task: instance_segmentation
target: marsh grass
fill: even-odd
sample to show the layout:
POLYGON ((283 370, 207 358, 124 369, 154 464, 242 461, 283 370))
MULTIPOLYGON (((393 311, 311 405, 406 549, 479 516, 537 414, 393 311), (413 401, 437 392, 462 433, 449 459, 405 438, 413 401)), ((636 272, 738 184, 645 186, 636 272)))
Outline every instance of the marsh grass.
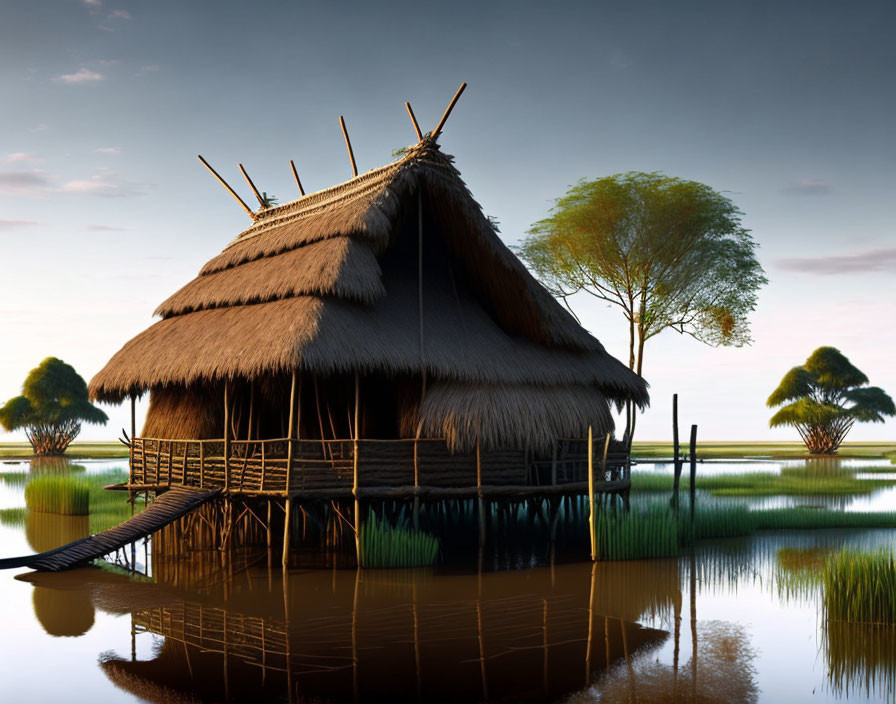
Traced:
MULTIPOLYGON (((751 472, 696 476, 696 489, 708 492, 713 496, 722 497, 828 495, 860 495, 896 485, 896 477, 891 470, 879 478, 869 479, 860 479, 855 475, 868 471, 866 467, 853 470, 819 471, 812 469, 785 469, 779 474, 767 472, 751 472)), ((634 471, 632 475, 632 491, 640 493, 650 493, 673 492, 673 475, 634 471)), ((687 493, 687 479, 683 477, 680 488, 681 493, 687 493)))
POLYGON ((862 552, 851 550, 844 550, 831 557, 825 565, 824 577, 825 595, 824 600, 825 612, 828 620, 880 625, 885 624, 891 625, 896 624, 896 554, 890 547, 872 552, 862 552))
POLYGON ((90 497, 90 490, 88 485, 84 480, 63 476, 40 476, 29 481, 25 488, 25 501, 28 509, 36 512, 66 515, 89 515, 90 497))
POLYGON ((428 566, 434 564, 438 556, 439 542, 434 535, 407 527, 407 520, 401 520, 394 526, 382 519, 377 518, 376 512, 372 511, 367 520, 361 525, 360 532, 361 561, 364 568, 404 568, 428 566))
POLYGON ((673 557, 679 554, 679 527, 674 515, 670 510, 657 507, 650 507, 627 514, 602 511, 596 515, 597 557, 602 560, 622 560, 648 558, 673 557))
POLYGON ((10 508, 6 509, 0 509, 0 525, 11 527, 21 528, 25 526, 27 510, 26 508, 10 508))

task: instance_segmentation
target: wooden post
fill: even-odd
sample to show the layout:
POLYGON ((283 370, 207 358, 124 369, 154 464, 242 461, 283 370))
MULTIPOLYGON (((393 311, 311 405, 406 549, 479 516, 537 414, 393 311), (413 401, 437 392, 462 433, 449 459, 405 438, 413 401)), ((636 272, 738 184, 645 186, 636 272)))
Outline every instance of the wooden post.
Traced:
POLYGON ((588 488, 590 514, 589 519, 589 529, 592 561, 596 561, 597 557, 596 521, 595 510, 594 474, 593 459, 593 432, 592 427, 589 424, 587 440, 588 488))
POLYGON ((292 172, 294 176, 295 181, 301 196, 306 195, 303 188, 293 160, 290 160, 290 164, 292 172))
POLYGON ((423 135, 421 131, 413 111, 409 103, 410 102, 405 102, 405 106, 410 118, 412 122, 413 128, 418 139, 418 143, 422 141, 423 135))
POLYGON ((695 424, 691 426, 689 449, 690 474, 689 491, 691 520, 694 521, 695 509, 695 492, 696 470, 696 453, 697 431, 698 426, 695 424))
POLYGON ((358 462, 359 415, 359 401, 360 387, 359 374, 356 370, 355 375, 355 395, 353 445, 353 485, 354 507, 354 527, 356 550, 356 555, 359 568, 362 562, 360 539, 360 506, 358 496, 359 483, 358 462))
POLYGON ((485 525, 484 506, 482 490, 482 476, 481 459, 480 444, 477 439, 476 450, 477 488, 478 490, 478 516, 479 538, 479 543, 480 549, 485 543, 485 525))
POLYGON ((349 136, 345 124, 342 114, 340 115, 339 120, 351 165, 353 177, 357 177, 358 173, 356 164, 349 136))
POLYGON ((225 379, 224 394, 224 484, 225 492, 229 492, 229 471, 230 449, 231 437, 229 399, 229 381, 225 379))
POLYGON ((682 469, 682 465, 680 457, 680 452, 678 422, 678 393, 673 394, 673 464, 674 470, 673 491, 673 495, 671 499, 672 506, 677 510, 679 503, 679 496, 680 478, 682 469))
POLYGON ((466 82, 463 82, 455 94, 445 111, 437 126, 432 133, 432 138, 435 139, 439 135, 456 103, 467 86, 466 82))
POLYGON ((290 495, 291 473, 293 461, 293 451, 294 414, 295 404, 296 374, 294 369, 291 378, 290 406, 288 415, 289 419, 289 425, 287 437, 287 453, 286 482, 285 493, 286 491, 284 526, 282 565, 285 570, 288 566, 290 545, 291 525, 291 500, 290 495))
POLYGON ((135 394, 131 392, 130 397, 131 426, 131 433, 129 447, 129 483, 134 485, 134 452, 136 439, 135 422, 135 394))
POLYGON ((205 450, 205 445, 203 440, 199 440, 199 484, 200 488, 204 488, 204 472, 205 450))
POLYGON ((266 209, 269 207, 263 198, 241 163, 238 166, 245 179, 246 179, 255 196, 259 203, 262 210, 266 209))
POLYGON ((207 168, 243 208, 254 220, 255 214, 248 206, 230 186, 211 166, 201 155, 197 155, 202 164, 207 168))

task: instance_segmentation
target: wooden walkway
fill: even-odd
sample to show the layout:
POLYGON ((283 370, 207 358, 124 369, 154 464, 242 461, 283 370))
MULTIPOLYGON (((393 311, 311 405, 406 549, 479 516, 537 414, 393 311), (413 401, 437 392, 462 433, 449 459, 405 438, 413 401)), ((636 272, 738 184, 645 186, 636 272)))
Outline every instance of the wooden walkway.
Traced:
POLYGON ((46 552, 28 556, 0 559, 0 569, 27 567, 41 571, 61 571, 86 564, 149 535, 190 512, 221 492, 220 489, 202 491, 187 487, 174 487, 157 496, 152 505, 141 513, 116 527, 46 552))

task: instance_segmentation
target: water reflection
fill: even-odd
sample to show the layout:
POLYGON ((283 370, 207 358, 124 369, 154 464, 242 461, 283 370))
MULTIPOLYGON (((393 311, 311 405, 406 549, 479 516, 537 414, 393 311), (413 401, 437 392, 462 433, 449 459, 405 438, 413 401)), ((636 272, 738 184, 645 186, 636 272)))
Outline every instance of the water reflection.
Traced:
POLYGON ((33 606, 35 615, 46 633, 53 636, 63 636, 74 637, 84 635, 94 624, 95 611, 89 594, 80 589, 65 591, 36 586, 33 592, 33 606))

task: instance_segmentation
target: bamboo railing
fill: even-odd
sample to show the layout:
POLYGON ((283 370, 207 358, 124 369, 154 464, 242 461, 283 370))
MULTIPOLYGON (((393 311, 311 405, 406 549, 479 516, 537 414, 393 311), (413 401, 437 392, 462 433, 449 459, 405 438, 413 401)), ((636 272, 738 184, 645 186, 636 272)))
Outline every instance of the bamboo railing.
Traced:
MULTIPOLYGON (((274 496, 352 492, 357 451, 358 486, 365 490, 372 488, 395 489, 414 486, 447 489, 502 487, 563 486, 586 481, 587 448, 583 440, 559 440, 552 456, 543 457, 519 450, 481 451, 477 465, 477 454, 451 454, 444 439, 358 440, 347 439, 325 440, 297 439, 231 440, 227 443, 222 439, 193 440, 133 438, 130 455, 130 485, 134 487, 157 488, 182 485, 206 489, 227 488, 230 492, 274 496), (230 456, 225 460, 225 448, 228 444, 230 456)), ((608 453, 606 468, 594 480, 620 487, 630 481, 629 454, 621 449, 608 453)))

